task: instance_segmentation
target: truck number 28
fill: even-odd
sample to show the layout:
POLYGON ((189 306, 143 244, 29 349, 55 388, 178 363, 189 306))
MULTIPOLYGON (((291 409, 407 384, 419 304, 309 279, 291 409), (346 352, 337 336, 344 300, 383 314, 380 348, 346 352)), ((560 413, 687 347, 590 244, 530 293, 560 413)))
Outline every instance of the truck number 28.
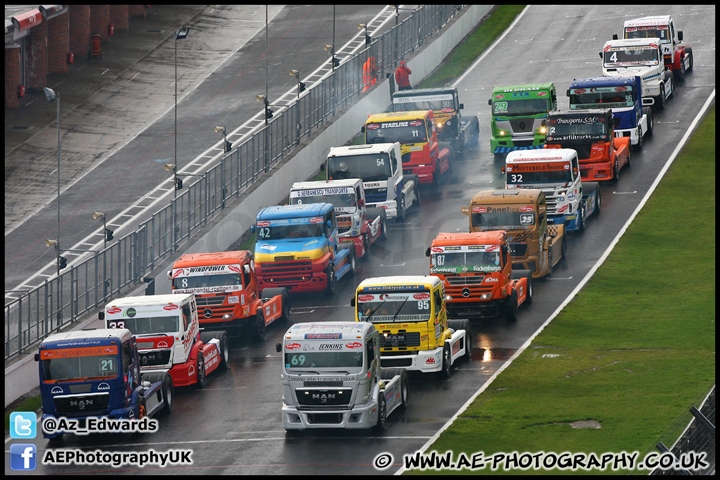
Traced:
POLYGON ((110 321, 112 322, 108 322, 108 328, 116 328, 121 329, 125 328, 125 322, 123 321, 110 321))

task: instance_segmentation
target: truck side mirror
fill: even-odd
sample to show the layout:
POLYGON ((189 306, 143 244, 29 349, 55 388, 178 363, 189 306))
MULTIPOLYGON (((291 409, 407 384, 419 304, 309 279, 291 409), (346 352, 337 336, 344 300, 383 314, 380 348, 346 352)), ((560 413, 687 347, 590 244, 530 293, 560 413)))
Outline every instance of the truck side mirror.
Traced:
POLYGON ((169 270, 167 273, 167 278, 170 280, 172 280, 172 270, 169 270))
POLYGON ((256 227, 255 225, 251 225, 250 230, 252 234, 256 233, 256 227))
POLYGON ((100 310, 102 311, 98 312, 98 319, 100 320, 104 320, 104 311, 100 310))
POLYGON ((278 352, 278 353, 282 351, 282 347, 281 343, 276 343, 276 352, 278 352))
POLYGON ((431 248, 429 247, 428 247, 425 252, 425 256, 428 257, 430 256, 430 252, 431 248))
POLYGON ((461 212, 466 215, 469 216, 469 207, 461 207, 461 212))
POLYGON ((364 207, 365 205, 365 200, 361 198, 357 201, 358 208, 359 207, 364 207))
POLYGON ((350 306, 355 307, 355 297, 352 297, 350 301, 350 306))
POLYGON ((678 36, 678 40, 682 42, 683 40, 683 31, 679 31, 677 32, 678 36))
POLYGON ((569 88, 566 92, 566 96, 570 97, 568 96, 570 96, 570 91, 569 88))
POLYGON ((505 175, 506 171, 505 172, 505 167, 501 167, 501 174, 504 175, 505 175))
POLYGON ((39 354, 37 353, 34 354, 34 359, 36 362, 39 361, 39 354))
POLYGON ((492 105, 492 101, 490 98, 488 101, 488 105, 492 105))
POLYGON ((602 52, 597 53, 599 54, 600 58, 602 58, 603 54, 602 56, 602 52))
POLYGON ((361 128, 361 133, 364 133, 365 132, 365 128, 364 124, 361 128))
POLYGON ((464 109, 464 104, 462 103, 460 103, 458 107, 458 110, 463 109, 464 109))
POLYGON ((324 162, 322 165, 321 163, 320 170, 321 171, 325 171, 326 167, 324 162))
POLYGON ((613 34, 612 37, 613 40, 618 40, 618 36, 617 34, 613 34))

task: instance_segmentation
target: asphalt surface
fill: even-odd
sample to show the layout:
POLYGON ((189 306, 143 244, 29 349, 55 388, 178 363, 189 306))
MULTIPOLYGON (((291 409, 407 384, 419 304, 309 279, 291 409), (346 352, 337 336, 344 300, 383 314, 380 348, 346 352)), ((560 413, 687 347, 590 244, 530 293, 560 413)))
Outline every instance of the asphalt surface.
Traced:
MULTIPOLYGON (((432 376, 412 375, 410 405, 407 411, 393 414, 390 427, 381 437, 365 432, 308 432, 296 438, 286 437, 281 424, 280 356, 274 351, 287 326, 270 325, 263 343, 255 344, 243 339, 233 345, 229 371, 212 375, 205 390, 177 389, 173 414, 160 418, 160 431, 144 438, 124 436, 67 437, 62 444, 64 448, 116 452, 179 449, 192 449, 193 466, 167 468, 124 466, 112 472, 127 474, 316 474, 331 475, 394 473, 401 464, 403 456, 419 450, 543 323, 575 288, 601 256, 633 212, 715 86, 715 6, 625 6, 621 14, 609 15, 606 7, 532 6, 503 40, 458 85, 465 116, 477 114, 480 121, 480 148, 454 164, 455 172, 438 187, 422 188, 422 206, 412 208, 404 223, 392 224, 385 244, 372 246, 369 258, 361 261, 354 277, 341 280, 334 298, 318 294, 292 297, 291 322, 326 321, 353 318, 349 301, 363 277, 427 273, 428 264, 424 251, 438 232, 466 231, 468 219, 460 211, 477 190, 503 186, 499 163, 489 149, 489 96, 493 86, 514 83, 553 81, 562 93, 573 79, 601 74, 597 53, 606 39, 621 30, 623 19, 670 12, 685 32, 686 41, 694 46, 695 68, 668 103, 666 110, 655 116, 655 133, 642 152, 633 152, 631 168, 623 170, 618 184, 602 185, 602 215, 591 217, 585 234, 569 233, 567 259, 545 280, 536 282, 532 306, 522 308, 517 323, 507 326, 495 319, 473 324, 473 353, 471 363, 461 363, 448 380, 439 381, 432 376), (391 467, 379 471, 372 463, 383 452, 392 454, 391 467), (548 23, 558 35, 548 37, 548 23)), ((39 466, 37 473, 107 473, 107 466, 39 466)), ((38 455, 58 447, 38 438, 38 455)), ((567 98, 559 94, 560 108, 567 108, 567 98)))

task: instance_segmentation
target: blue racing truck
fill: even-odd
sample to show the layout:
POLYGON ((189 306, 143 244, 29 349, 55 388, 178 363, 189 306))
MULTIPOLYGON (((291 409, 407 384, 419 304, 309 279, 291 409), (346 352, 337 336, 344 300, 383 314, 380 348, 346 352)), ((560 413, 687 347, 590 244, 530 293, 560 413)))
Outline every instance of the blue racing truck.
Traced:
POLYGON ((347 274, 354 275, 356 260, 355 251, 351 244, 340 244, 334 206, 330 203, 303 204, 265 207, 257 214, 256 225, 251 227, 251 232, 257 233, 254 258, 255 266, 259 287, 263 289, 270 287, 283 287, 293 293, 315 291, 325 291, 329 296, 335 293, 335 282, 347 274))
POLYGON ((619 120, 619 126, 615 127, 614 132, 616 137, 630 137, 630 142, 635 150, 642 150, 644 137, 652 135, 654 125, 652 106, 654 102, 653 97, 642 97, 641 76, 605 76, 578 80, 574 80, 567 92, 570 110, 587 109, 598 109, 611 108, 615 121, 619 120))
MULTIPOLYGON (((161 412, 171 413, 174 388, 171 376, 166 372, 140 373, 139 365, 140 361, 135 338, 128 329, 96 329, 53 334, 44 340, 34 358, 39 362, 39 375, 42 406, 42 425, 46 419, 64 417, 71 421, 85 422, 89 417, 105 417, 113 419, 139 419, 161 412)), ((44 437, 57 440, 68 432, 59 428, 52 432, 43 431, 44 437)))

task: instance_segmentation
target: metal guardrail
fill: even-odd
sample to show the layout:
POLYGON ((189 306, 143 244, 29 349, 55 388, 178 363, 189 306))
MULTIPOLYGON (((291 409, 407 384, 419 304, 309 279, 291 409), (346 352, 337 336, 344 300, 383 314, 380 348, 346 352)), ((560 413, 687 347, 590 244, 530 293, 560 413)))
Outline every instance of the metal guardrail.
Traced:
POLYGON ((5 361, 28 352, 29 348, 49 335, 77 322, 80 318, 143 282, 145 275, 187 241, 194 232, 230 205, 266 172, 276 165, 299 145, 301 140, 328 122, 338 111, 355 103, 363 93, 363 65, 370 56, 375 56, 379 80, 385 78, 385 73, 391 73, 400 60, 420 48, 423 42, 443 28, 460 10, 460 5, 431 5, 420 7, 403 21, 372 41, 370 45, 345 58, 341 64, 308 89, 300 98, 279 109, 272 119, 206 171, 173 200, 139 225, 136 231, 126 235, 88 259, 76 264, 72 263, 57 277, 51 278, 5 305, 5 361))

